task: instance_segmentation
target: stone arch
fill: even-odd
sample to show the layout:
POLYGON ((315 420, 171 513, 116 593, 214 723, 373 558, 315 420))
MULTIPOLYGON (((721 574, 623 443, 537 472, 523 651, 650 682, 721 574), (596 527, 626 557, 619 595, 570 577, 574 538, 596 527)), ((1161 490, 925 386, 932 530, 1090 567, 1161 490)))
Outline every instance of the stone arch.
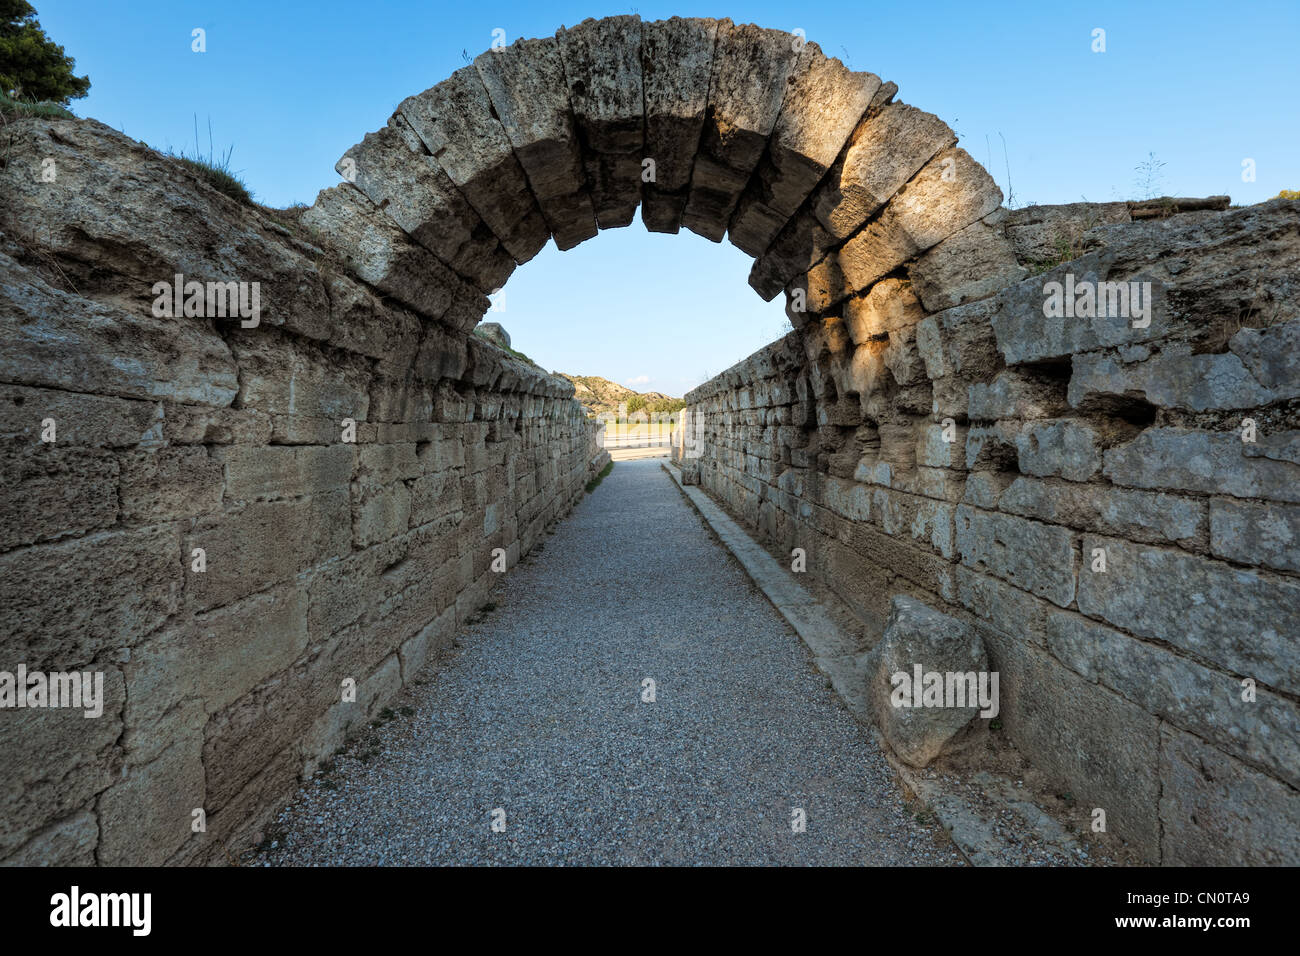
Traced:
MULTIPOLYGON (((939 118, 893 99, 898 88, 870 73, 852 71, 798 35, 723 20, 675 18, 653 22, 619 16, 585 22, 554 35, 488 50, 451 77, 400 104, 387 125, 348 150, 336 166, 346 182, 322 192, 302 219, 361 279, 428 318, 468 331, 483 317, 491 294, 551 239, 562 251, 633 220, 637 206, 648 229, 674 234, 684 227, 717 243, 725 237, 755 260, 749 282, 766 301, 784 293, 792 321, 799 327, 813 314, 861 315, 871 310, 870 291, 883 278, 902 275, 923 254, 998 210, 1002 192, 939 118)), ((965 236, 966 244, 994 243, 992 231, 965 236)))

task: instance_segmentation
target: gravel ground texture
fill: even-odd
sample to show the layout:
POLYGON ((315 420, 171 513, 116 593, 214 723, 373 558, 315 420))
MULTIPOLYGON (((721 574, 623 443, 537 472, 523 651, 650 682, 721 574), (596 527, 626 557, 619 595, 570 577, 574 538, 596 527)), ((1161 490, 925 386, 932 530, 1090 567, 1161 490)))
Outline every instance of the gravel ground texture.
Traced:
POLYGON ((258 865, 961 865, 962 859, 937 823, 916 803, 908 804, 879 750, 814 667, 807 649, 693 511, 656 460, 621 462, 532 555, 504 576, 493 597, 497 607, 457 635, 457 646, 392 705, 393 718, 371 728, 299 791, 246 862, 258 865), (806 831, 794 832, 797 810, 806 816, 806 831), (647 677, 654 681, 654 702, 645 701, 647 677))

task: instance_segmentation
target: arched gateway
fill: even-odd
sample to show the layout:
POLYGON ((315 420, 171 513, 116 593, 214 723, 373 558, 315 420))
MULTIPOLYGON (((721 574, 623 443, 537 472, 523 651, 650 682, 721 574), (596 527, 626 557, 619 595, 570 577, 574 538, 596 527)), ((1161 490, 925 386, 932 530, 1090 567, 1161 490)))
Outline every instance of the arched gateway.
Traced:
POLYGON ((1002 193, 940 119, 894 100, 897 87, 870 73, 853 72, 798 35, 723 21, 678 18, 647 23, 632 15, 585 21, 550 38, 521 40, 489 50, 445 81, 401 104, 387 125, 347 151, 336 167, 348 182, 322 193, 303 219, 333 241, 363 278, 421 312, 465 329, 478 321, 491 294, 551 239, 563 250, 633 220, 638 204, 647 229, 674 234, 683 226, 716 242, 726 238, 755 259, 749 282, 765 300, 786 292, 794 316, 825 309, 858 294, 950 236, 998 210, 1002 193))

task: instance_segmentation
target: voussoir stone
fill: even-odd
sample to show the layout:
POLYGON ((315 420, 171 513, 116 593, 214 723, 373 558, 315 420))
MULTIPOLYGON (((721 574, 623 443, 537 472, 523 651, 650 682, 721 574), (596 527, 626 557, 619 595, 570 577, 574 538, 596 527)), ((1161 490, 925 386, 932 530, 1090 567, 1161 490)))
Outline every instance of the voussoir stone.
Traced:
POLYGON ((880 215, 807 274, 810 287, 815 285, 825 289, 823 309, 866 287, 910 259, 938 244, 944 239, 999 208, 1003 195, 991 177, 963 150, 955 148, 940 153, 910 181, 905 189, 891 200, 880 215))
POLYGON ((683 225, 714 242, 721 241, 738 200, 759 161, 778 117, 790 73, 800 56, 803 41, 794 34, 724 21, 719 25, 710 85, 708 113, 693 171, 689 198, 683 216, 683 225))
POLYGON ((465 66, 438 85, 403 101, 397 109, 428 150, 518 264, 530 260, 545 244, 551 235, 506 133, 497 118, 491 101, 475 66, 465 66))
POLYGON ((825 57, 816 43, 806 43, 792 72, 782 106, 764 153, 729 225, 729 240, 751 256, 761 255, 832 165, 879 88, 881 80, 874 74, 849 71, 839 60, 825 57))
POLYGON ((638 16, 615 16, 588 20, 557 33, 577 132, 579 138, 597 224, 601 229, 630 225, 640 200, 644 134, 642 71, 642 24, 638 16))
POLYGON ((597 228, 591 197, 587 189, 581 150, 576 134, 560 43, 555 37, 516 40, 512 45, 495 48, 481 54, 473 61, 501 124, 513 147, 558 248, 566 250, 595 235, 597 228))
POLYGON ((692 168, 704 125, 709 97, 709 85, 719 24, 716 19, 674 18, 642 24, 642 67, 645 122, 645 156, 654 163, 654 178, 642 183, 642 217, 649 231, 678 233, 688 194, 692 168))
POLYGON ((513 259, 427 150, 400 112, 381 130, 366 135, 362 142, 352 147, 334 167, 389 216, 407 234, 486 293, 502 287, 516 265, 513 259))
POLYGON ((444 315, 458 294, 472 294, 472 288, 425 248, 415 243, 351 184, 345 183, 322 191, 313 206, 303 213, 303 222, 315 230, 317 237, 362 280, 429 318, 436 319, 444 315))

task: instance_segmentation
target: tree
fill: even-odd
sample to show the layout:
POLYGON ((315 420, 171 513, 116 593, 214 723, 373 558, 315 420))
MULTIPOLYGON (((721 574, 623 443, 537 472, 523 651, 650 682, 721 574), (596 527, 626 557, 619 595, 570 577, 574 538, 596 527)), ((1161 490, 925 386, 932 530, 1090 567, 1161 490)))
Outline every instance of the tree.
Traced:
POLYGON ((9 97, 37 101, 49 101, 67 105, 70 100, 85 97, 90 87, 89 76, 76 77, 74 73, 75 60, 65 54, 63 47, 49 39, 36 19, 36 10, 25 0, 0 0, 0 91, 9 97))

